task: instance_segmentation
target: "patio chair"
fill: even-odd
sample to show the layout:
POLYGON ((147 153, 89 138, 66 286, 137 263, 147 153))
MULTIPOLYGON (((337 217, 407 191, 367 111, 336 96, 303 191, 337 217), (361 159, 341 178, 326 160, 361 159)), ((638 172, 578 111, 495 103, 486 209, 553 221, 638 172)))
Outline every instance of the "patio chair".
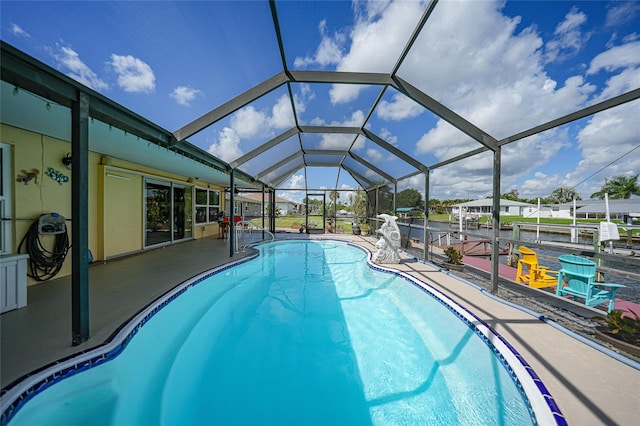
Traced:
POLYGON ((536 252, 524 246, 520 246, 518 250, 521 255, 521 259, 518 260, 517 267, 516 282, 528 284, 531 287, 537 288, 554 287, 557 285, 557 271, 550 270, 546 267, 539 264, 537 254, 536 252))
POLYGON ((556 294, 560 296, 571 296, 575 301, 577 297, 584 298, 586 306, 596 306, 608 302, 608 307, 607 312, 611 312, 614 308, 615 294, 618 288, 622 288, 626 286, 620 284, 602 283, 595 281, 596 277, 596 263, 588 259, 574 255, 560 255, 559 259, 561 266, 558 277, 556 294))

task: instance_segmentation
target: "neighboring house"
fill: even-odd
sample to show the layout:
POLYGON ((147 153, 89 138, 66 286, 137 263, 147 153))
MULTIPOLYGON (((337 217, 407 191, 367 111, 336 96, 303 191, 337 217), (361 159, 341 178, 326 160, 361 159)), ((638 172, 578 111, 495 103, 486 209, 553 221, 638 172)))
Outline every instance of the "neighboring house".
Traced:
MULTIPOLYGON (((460 213, 461 208, 466 216, 486 216, 491 215, 492 211, 493 199, 486 198, 454 205, 451 208, 451 214, 457 217, 460 213)), ((500 216, 527 216, 532 214, 532 211, 536 211, 538 207, 531 204, 503 199, 500 199, 500 216)))
MULTIPOLYGON (((640 199, 629 199, 627 200, 609 200, 609 214, 611 219, 619 219, 625 222, 630 218, 640 218, 640 199)), ((605 200, 576 200, 576 218, 606 218, 605 200)), ((538 216, 538 206, 536 205, 501 199, 500 215, 517 215, 530 218, 538 216)), ((457 217, 461 206, 467 216, 491 215, 492 199, 483 199, 452 206, 451 214, 457 217)), ((544 204, 540 206, 539 218, 564 218, 569 219, 573 218, 574 203, 570 202, 561 204, 544 204)))
POLYGON ((407 218, 419 216, 423 216, 422 215, 423 210, 417 207, 399 207, 401 208, 396 208, 396 213, 399 218, 407 218))
MULTIPOLYGON (((234 216, 240 216, 246 220, 262 216, 262 207, 261 200, 262 194, 236 194, 234 197, 234 216), (259 195, 261 199, 257 200, 248 195, 259 195)), ((227 206, 230 204, 230 194, 226 193, 227 206)), ((266 198, 269 195, 265 195, 266 198)))
MULTIPOLYGON (((304 214, 304 204, 295 202, 281 197, 276 196, 275 198, 276 208, 280 210, 280 216, 285 216, 289 214, 304 214)), ((261 193, 248 193, 246 194, 242 194, 242 197, 247 200, 257 204, 259 210, 262 203, 263 197, 261 193)), ((269 203, 269 198, 265 194, 265 208, 269 203)))
MULTIPOLYGON (((619 219, 629 224, 630 218, 640 218, 640 198, 633 198, 635 199, 609 200, 608 204, 608 208, 610 219, 619 219)), ((577 218, 606 218, 607 207, 604 200, 588 200, 588 202, 577 208, 577 218)))

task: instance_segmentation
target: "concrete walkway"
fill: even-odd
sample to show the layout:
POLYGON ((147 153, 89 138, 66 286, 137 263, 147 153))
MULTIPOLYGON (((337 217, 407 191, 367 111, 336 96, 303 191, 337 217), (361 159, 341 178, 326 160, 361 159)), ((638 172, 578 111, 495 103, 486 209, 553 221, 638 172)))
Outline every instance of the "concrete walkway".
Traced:
MULTIPOLYGON (((91 340, 79 346, 71 347, 70 279, 64 278, 29 287, 27 307, 0 315, 1 347, 1 382, 3 388, 28 372, 72 354, 101 344, 125 321, 156 298, 181 282, 199 273, 230 261, 228 240, 206 238, 160 249, 90 267, 91 340)), ((405 257, 400 265, 385 265, 407 272, 444 293, 475 314, 508 340, 533 368, 549 390, 569 423, 577 425, 636 425, 640 415, 640 401, 637 390, 640 379, 639 371, 588 346, 530 315, 494 300, 467 284, 433 267, 405 257)), ((310 238, 327 238, 348 240, 375 252, 375 238, 340 234, 308 236, 310 238)), ((294 239, 307 236, 290 234, 294 239)))

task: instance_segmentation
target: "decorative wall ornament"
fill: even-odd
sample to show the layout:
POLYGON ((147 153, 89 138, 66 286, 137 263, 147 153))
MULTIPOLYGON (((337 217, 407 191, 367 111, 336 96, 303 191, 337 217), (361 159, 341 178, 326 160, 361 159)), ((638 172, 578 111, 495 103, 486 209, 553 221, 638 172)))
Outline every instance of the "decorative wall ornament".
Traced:
POLYGON ((31 171, 21 170, 22 174, 18 174, 17 180, 15 181, 22 183, 26 185, 32 180, 37 184, 37 178, 40 172, 39 170, 34 168, 35 169, 31 169, 31 171))
POLYGON ((57 182, 61 185, 68 182, 69 180, 68 176, 64 175, 63 173, 52 168, 50 168, 44 173, 52 179, 57 182))
POLYGON ((400 259, 399 249, 401 245, 401 234, 396 222, 398 216, 391 216, 387 214, 380 214, 376 216, 386 221, 376 232, 380 237, 374 246, 379 250, 373 255, 373 260, 378 263, 400 263, 401 257, 400 259))

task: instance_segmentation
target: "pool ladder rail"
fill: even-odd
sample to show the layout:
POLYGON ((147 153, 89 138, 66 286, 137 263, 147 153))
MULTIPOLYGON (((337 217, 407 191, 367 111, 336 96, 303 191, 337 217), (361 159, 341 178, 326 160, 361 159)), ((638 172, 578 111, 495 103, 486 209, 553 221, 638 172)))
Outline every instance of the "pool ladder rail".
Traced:
POLYGON ((235 225, 235 252, 243 252, 252 245, 264 242, 271 242, 275 240, 274 234, 260 225, 250 221, 240 220, 235 225), (265 237, 266 233, 270 237, 265 237))

